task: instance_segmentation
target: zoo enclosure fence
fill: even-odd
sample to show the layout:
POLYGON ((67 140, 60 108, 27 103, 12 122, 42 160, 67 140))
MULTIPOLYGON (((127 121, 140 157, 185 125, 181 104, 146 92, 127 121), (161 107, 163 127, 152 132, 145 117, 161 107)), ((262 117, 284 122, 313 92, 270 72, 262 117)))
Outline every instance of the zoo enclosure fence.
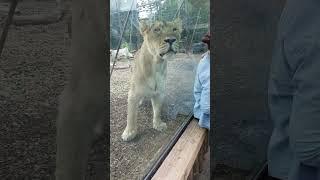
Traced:
POLYGON ((192 6, 188 0, 172 1, 174 0, 142 0, 133 5, 134 8, 121 9, 121 5, 118 1, 114 0, 110 3, 115 3, 114 8, 110 12, 110 49, 116 49, 119 42, 122 41, 120 49, 126 47, 132 52, 137 50, 141 46, 143 39, 139 32, 139 20, 161 20, 170 21, 179 16, 183 23, 183 31, 181 35, 180 47, 183 51, 187 51, 191 46, 192 42, 200 42, 202 36, 208 31, 209 27, 209 8, 197 8, 192 6), (126 28, 124 29, 124 25, 129 11, 131 11, 128 19, 128 23, 126 28), (123 30, 123 37, 120 36, 123 30))

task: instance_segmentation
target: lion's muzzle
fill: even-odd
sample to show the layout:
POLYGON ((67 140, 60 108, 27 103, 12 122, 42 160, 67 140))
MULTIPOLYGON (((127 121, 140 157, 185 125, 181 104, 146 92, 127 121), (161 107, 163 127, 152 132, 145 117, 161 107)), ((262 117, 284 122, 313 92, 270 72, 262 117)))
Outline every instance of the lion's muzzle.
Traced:
POLYGON ((164 42, 168 43, 169 47, 167 51, 163 53, 160 54, 161 57, 165 55, 166 54, 170 53, 174 53, 174 54, 178 52, 176 51, 175 51, 173 47, 173 43, 176 41, 176 37, 168 37, 166 38, 165 38, 164 42))
POLYGON ((166 54, 172 53, 176 54, 178 52, 174 50, 170 44, 170 46, 168 50, 169 51, 164 52, 166 53, 161 53, 160 56, 162 57, 166 54))

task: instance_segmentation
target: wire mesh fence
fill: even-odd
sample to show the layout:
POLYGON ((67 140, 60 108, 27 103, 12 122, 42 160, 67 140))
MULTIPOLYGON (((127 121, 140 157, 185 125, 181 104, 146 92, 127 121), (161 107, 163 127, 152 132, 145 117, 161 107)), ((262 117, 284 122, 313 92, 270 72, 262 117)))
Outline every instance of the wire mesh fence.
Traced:
MULTIPOLYGON (((116 49, 117 45, 121 38, 122 38, 121 48, 127 47, 130 51, 134 51, 138 49, 142 43, 143 40, 139 32, 139 21, 143 19, 152 21, 156 20, 169 21, 173 20, 175 17, 179 17, 183 23, 183 31, 181 35, 180 47, 181 51, 190 49, 192 43, 196 42, 200 42, 201 37, 208 31, 209 27, 209 7, 201 8, 194 7, 186 0, 175 1, 169 0, 166 1, 162 0, 146 0, 144 1, 137 1, 136 7, 132 11, 132 9, 123 10, 119 7, 115 9, 111 10, 110 19, 110 45, 111 49, 116 49), (128 24, 123 33, 123 37, 121 37, 121 33, 123 30, 126 18, 129 12, 131 10, 128 20, 128 24)), ((118 1, 113 3, 119 3, 118 1)), ((120 5, 114 5, 116 7, 120 5)))

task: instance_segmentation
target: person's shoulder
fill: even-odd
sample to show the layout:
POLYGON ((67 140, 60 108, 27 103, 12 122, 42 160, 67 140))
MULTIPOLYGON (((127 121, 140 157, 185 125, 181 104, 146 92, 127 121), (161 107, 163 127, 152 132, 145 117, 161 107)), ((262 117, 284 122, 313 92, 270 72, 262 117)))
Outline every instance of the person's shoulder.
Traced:
POLYGON ((206 64, 210 63, 210 52, 209 51, 207 52, 203 54, 202 54, 201 58, 202 57, 199 63, 200 64, 206 64))
POLYGON ((205 55, 203 56, 205 57, 201 58, 201 60, 199 62, 198 66, 197 70, 198 68, 198 71, 202 72, 204 70, 210 67, 210 61, 209 56, 205 55))
POLYGON ((203 59, 210 55, 210 51, 206 51, 208 52, 206 52, 201 55, 202 60, 203 59))

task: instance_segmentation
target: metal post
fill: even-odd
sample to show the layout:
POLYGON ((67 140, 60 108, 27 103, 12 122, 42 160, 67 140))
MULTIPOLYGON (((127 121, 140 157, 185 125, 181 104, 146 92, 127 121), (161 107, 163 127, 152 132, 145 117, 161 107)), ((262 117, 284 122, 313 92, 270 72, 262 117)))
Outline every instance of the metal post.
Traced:
POLYGON ((127 25, 128 19, 131 13, 133 5, 135 1, 132 1, 131 7, 126 17, 125 22, 121 35, 118 45, 117 50, 115 57, 115 62, 114 60, 113 65, 111 69, 110 76, 110 80, 111 78, 111 77, 116 61, 118 54, 122 41, 124 33, 125 30, 127 25))
POLYGON ((193 32, 190 42, 190 44, 189 51, 191 49, 192 45, 193 38, 194 36, 195 30, 197 26, 200 15, 201 8, 199 8, 199 9, 196 22, 193 32))
POLYGON ((178 8, 176 13, 173 19, 174 19, 178 16, 176 15, 180 15, 180 10, 182 6, 185 2, 184 0, 183 0, 180 5, 179 8, 178 8))

